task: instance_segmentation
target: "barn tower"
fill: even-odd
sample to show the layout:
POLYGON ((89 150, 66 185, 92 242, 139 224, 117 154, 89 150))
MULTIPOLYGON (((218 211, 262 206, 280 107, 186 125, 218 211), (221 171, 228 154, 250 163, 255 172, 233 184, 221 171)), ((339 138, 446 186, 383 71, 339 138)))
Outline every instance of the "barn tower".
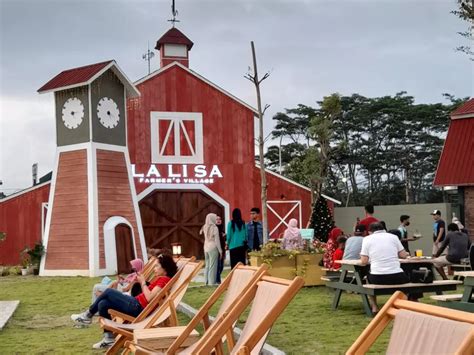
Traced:
POLYGON ((39 93, 54 92, 55 100, 57 150, 49 199, 44 238, 46 253, 41 263, 40 276, 65 275, 95 276, 128 271, 130 259, 138 257, 146 260, 145 244, 134 184, 132 178, 127 142, 127 118, 126 101, 128 97, 138 97, 139 93, 113 60, 63 71, 39 89, 39 93))

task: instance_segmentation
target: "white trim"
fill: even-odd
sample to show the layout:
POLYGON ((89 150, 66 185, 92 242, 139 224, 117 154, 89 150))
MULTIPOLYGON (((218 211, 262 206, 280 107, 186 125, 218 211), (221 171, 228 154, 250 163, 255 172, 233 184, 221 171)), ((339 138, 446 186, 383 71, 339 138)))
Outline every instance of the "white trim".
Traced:
POLYGON ((219 195, 213 191, 203 184, 158 184, 156 183, 149 186, 138 195, 138 201, 140 201, 147 196, 152 192, 156 190, 201 190, 212 198, 224 207, 225 215, 224 217, 226 222, 230 221, 230 206, 228 202, 219 195))
MULTIPOLYGON (((287 178, 275 172, 265 168, 265 172, 277 177, 283 180, 299 187, 306 190, 311 192, 311 189, 294 181, 287 178)), ((342 202, 335 199, 324 194, 321 194, 324 198, 333 202, 337 204, 342 204, 342 202)), ((258 164, 254 164, 256 168, 260 169, 260 167, 258 164)))
POLYGON ((51 181, 47 181, 42 183, 23 190, 19 191, 8 196, 2 199, 0 199, 0 206, 2 203, 20 196, 26 193, 28 193, 36 189, 44 186, 51 183, 51 181))
POLYGON ((301 204, 302 204, 301 200, 293 200, 291 201, 267 201, 267 207, 280 221, 272 230, 269 234, 270 237, 278 228, 279 228, 282 223, 285 224, 288 228, 288 224, 286 220, 297 207, 299 207, 298 212, 299 210, 299 224, 301 229, 302 218, 301 213, 301 204), (279 213, 277 213, 269 204, 271 203, 294 203, 294 204, 284 217, 281 217, 279 213))
POLYGON ((135 240, 135 235, 132 224, 128 220, 121 216, 113 216, 108 218, 105 222, 103 227, 104 243, 105 256, 106 268, 99 270, 103 273, 110 275, 114 275, 118 273, 117 270, 118 269, 117 262, 116 248, 115 229, 119 224, 124 224, 128 226, 131 230, 132 234, 131 235, 133 245, 134 253, 134 258, 138 257, 136 245, 135 240))
POLYGON ((51 222, 51 218, 53 209, 54 201, 54 194, 56 186, 57 173, 58 169, 60 152, 59 146, 56 150, 54 168, 52 172, 52 178, 50 182, 51 184, 49 193, 48 204, 49 213, 46 216, 46 225, 45 232, 43 238, 44 254, 40 262, 40 268, 39 275, 44 276, 46 271, 45 268, 45 264, 47 256, 47 252, 51 222))
POLYGON ((39 276, 82 276, 86 277, 90 276, 89 274, 89 270, 59 270, 49 269, 47 270, 43 270, 40 274, 39 276))
POLYGON ((163 164, 167 163, 188 164, 201 164, 204 162, 203 124, 203 115, 199 112, 172 112, 150 111, 151 149, 151 157, 152 163, 163 164), (160 142, 159 125, 159 120, 171 121, 162 143, 160 142), (185 127, 183 121, 190 121, 194 122, 194 148, 185 127), (182 133, 190 149, 192 155, 186 156, 181 155, 181 141, 180 136, 182 133), (163 155, 172 134, 174 139, 174 155, 163 155))
POLYGON ((87 152, 87 162, 88 184, 88 213, 89 239, 88 243, 89 253, 89 267, 90 277, 98 276, 100 267, 99 262, 100 258, 99 237, 98 204, 97 170, 97 155, 96 148, 93 143, 90 143, 91 147, 87 152))
POLYGON ((130 80, 118 66, 114 59, 109 63, 97 73, 88 80, 83 82, 71 85, 59 87, 43 91, 39 91, 38 94, 43 94, 51 92, 61 91, 88 85, 89 85, 94 81, 100 76, 111 68, 114 73, 121 81, 126 88, 130 98, 139 97, 141 94, 135 86, 130 80))
POLYGON ((468 118, 474 118, 474 113, 464 113, 466 114, 455 115, 451 115, 451 120, 454 120, 468 118))
POLYGON ((227 96, 236 101, 250 110, 257 116, 259 112, 254 108, 240 99, 218 86, 199 74, 180 63, 176 61, 171 63, 138 80, 133 84, 136 86, 166 71, 174 66, 178 66, 199 79, 222 93, 227 96))
POLYGON ((127 149, 124 155, 125 155, 126 164, 131 193, 132 201, 134 209, 136 222, 139 238, 142 255, 142 260, 146 263, 148 260, 148 258, 144 233, 138 201, 138 197, 136 191, 133 175, 131 169, 131 164, 128 149, 127 149))
POLYGON ((41 240, 43 245, 44 245, 43 241, 44 237, 44 233, 46 224, 45 216, 46 217, 48 213, 48 204, 47 202, 43 202, 41 205, 41 240))

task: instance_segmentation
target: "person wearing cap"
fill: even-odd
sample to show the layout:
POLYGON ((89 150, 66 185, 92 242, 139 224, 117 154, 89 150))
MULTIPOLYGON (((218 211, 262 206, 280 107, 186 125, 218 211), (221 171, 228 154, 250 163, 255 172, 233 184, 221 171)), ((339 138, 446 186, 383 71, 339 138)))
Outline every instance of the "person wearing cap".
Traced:
POLYGON ((444 240, 445 236, 445 223, 441 218, 441 211, 436 209, 430 214, 433 216, 434 223, 433 226, 433 242, 434 240, 433 248, 432 252, 433 256, 437 253, 441 242, 444 240))
POLYGON ((358 224, 355 228, 354 235, 349 237, 346 242, 345 245, 343 257, 343 260, 356 260, 360 259, 360 253, 362 246, 363 237, 366 231, 365 225, 358 224))

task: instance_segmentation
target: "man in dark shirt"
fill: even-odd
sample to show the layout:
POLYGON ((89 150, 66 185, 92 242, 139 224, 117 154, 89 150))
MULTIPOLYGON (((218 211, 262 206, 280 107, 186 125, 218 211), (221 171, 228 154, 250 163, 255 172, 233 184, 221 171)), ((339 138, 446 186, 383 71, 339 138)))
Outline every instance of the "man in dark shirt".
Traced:
POLYGON ((445 227, 445 223, 441 218, 441 211, 439 210, 434 210, 431 214, 433 217, 434 222, 433 227, 433 242, 434 240, 433 249, 433 255, 435 255, 440 247, 440 243, 444 240, 446 234, 445 232, 446 228, 445 227))
POLYGON ((249 223, 247 223, 248 245, 249 250, 256 251, 260 250, 263 243, 263 228, 262 224, 259 220, 260 209, 256 207, 253 207, 250 212, 250 217, 251 219, 249 223))
POLYGON ((469 237, 465 234, 459 231, 458 226, 454 223, 448 224, 448 232, 446 237, 440 245, 439 249, 435 256, 436 258, 432 261, 435 267, 445 281, 447 277, 444 271, 444 266, 459 263, 461 259, 468 257, 468 251, 470 246, 470 242, 469 237), (441 255, 447 246, 448 248, 447 255, 441 255))

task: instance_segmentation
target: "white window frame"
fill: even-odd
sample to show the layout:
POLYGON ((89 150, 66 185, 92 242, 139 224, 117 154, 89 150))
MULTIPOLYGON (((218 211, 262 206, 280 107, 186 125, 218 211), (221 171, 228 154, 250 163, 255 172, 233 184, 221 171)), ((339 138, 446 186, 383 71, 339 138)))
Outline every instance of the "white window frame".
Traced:
POLYGON ((176 163, 203 164, 203 138, 202 113, 196 112, 158 112, 152 111, 150 114, 151 138, 151 153, 152 163, 176 163), (191 152, 190 156, 182 156, 180 153, 181 149, 180 144, 180 132, 183 132, 191 152), (194 148, 187 131, 184 125, 183 121, 194 121, 195 132, 194 133, 195 139, 194 148), (171 122, 164 137, 164 141, 160 143, 159 122, 161 120, 171 121, 171 122), (165 148, 172 133, 174 138, 174 155, 163 155, 165 148))
POLYGON ((267 201, 267 208, 279 219, 279 223, 269 232, 270 237, 279 228, 282 223, 287 227, 289 226, 286 220, 292 213, 292 212, 298 208, 299 227, 302 228, 302 204, 301 200, 285 200, 283 201, 279 200, 274 201, 267 201), (292 205, 289 211, 283 217, 272 208, 269 204, 288 204, 292 205))

